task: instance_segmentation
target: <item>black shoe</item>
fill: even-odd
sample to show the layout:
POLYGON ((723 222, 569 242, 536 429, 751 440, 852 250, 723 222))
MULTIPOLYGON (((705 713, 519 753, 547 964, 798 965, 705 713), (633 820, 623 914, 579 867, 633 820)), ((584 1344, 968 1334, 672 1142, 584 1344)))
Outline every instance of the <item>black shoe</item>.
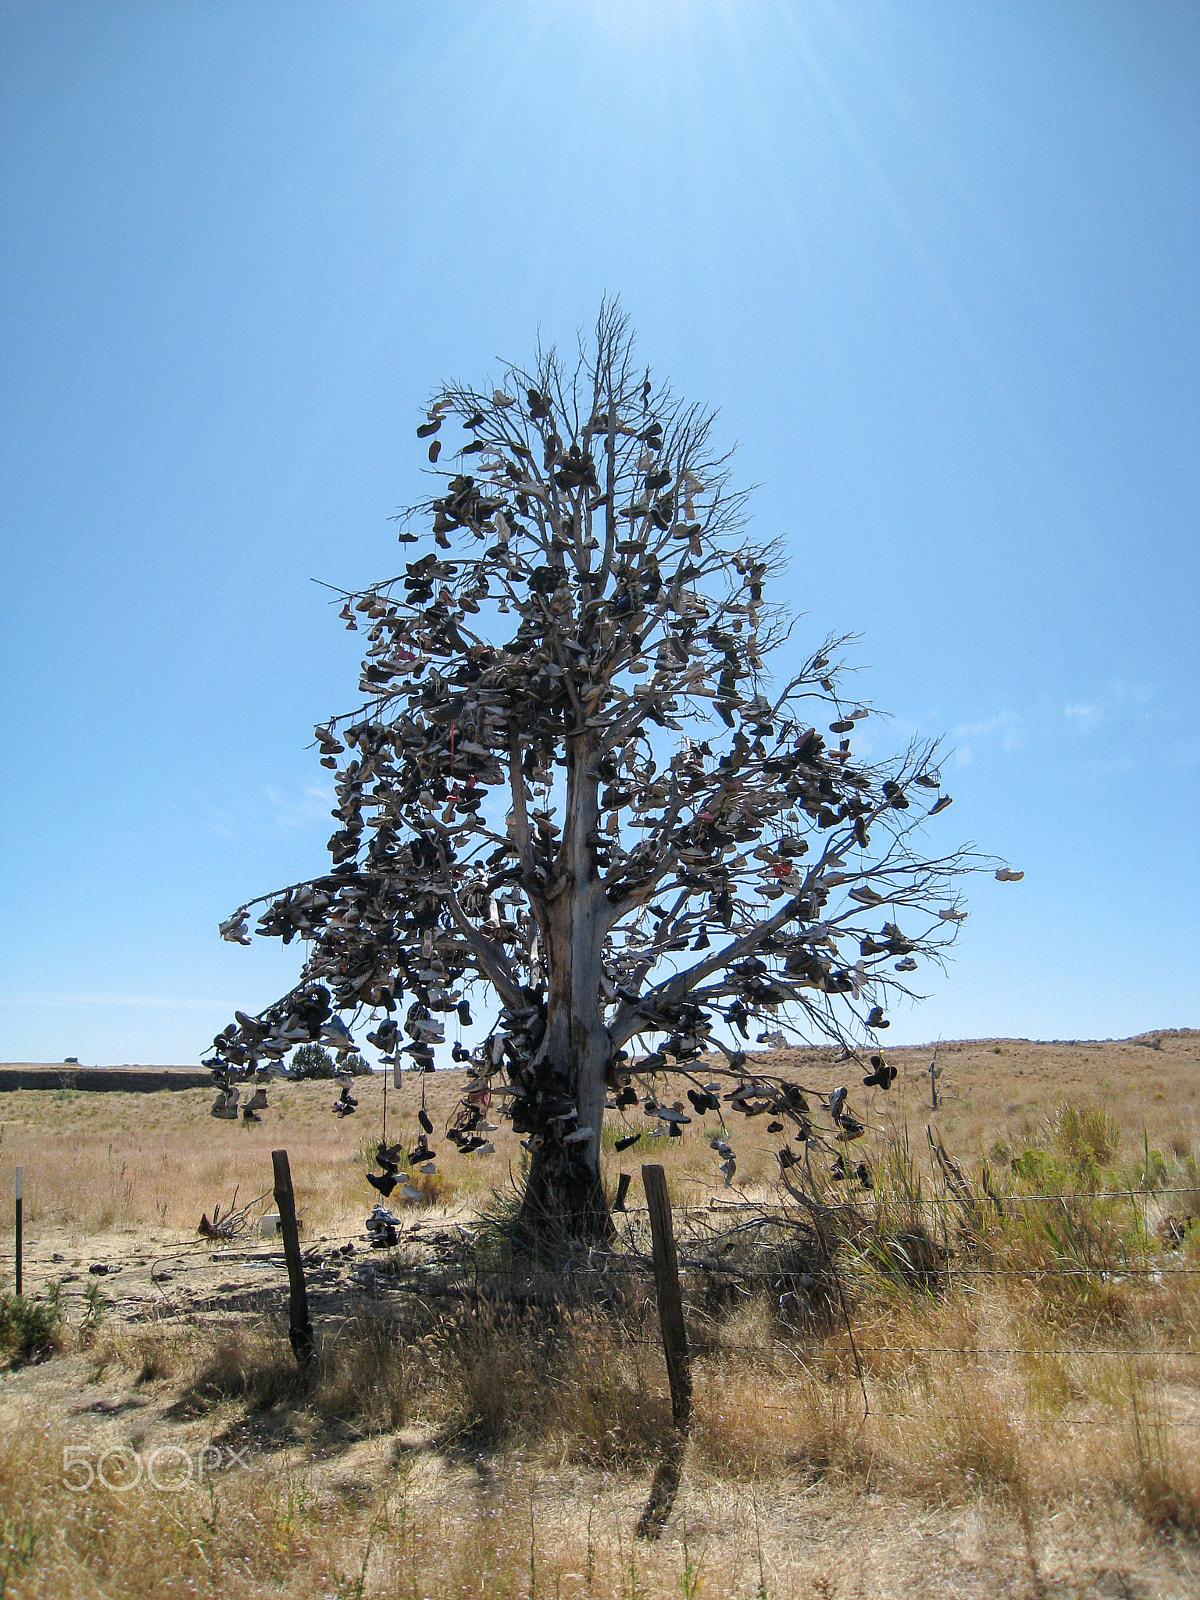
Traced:
POLYGON ((881 1055, 875 1054, 870 1059, 873 1070, 871 1074, 863 1080, 864 1086, 881 1088, 886 1092, 897 1075, 897 1069, 887 1064, 881 1055))

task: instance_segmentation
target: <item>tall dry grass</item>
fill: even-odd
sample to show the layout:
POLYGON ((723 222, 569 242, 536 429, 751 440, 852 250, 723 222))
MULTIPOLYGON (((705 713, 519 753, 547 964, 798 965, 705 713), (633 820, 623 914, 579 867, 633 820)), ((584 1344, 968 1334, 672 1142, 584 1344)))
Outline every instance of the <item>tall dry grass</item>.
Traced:
MULTIPOLYGON (((685 1496, 668 1541, 651 1549, 632 1540, 633 1513, 671 1422, 652 1340, 594 1316, 509 1322, 490 1307, 456 1318, 424 1346, 416 1328, 377 1317, 338 1329, 307 1383, 294 1378, 282 1330, 193 1333, 185 1340, 147 1331, 94 1353, 172 1395, 176 1413, 216 1435, 256 1442, 251 1469, 172 1496, 146 1490, 75 1497, 62 1489, 63 1425, 48 1418, 0 1440, 0 1591, 37 1597, 130 1594, 249 1594, 589 1595, 673 1593, 703 1570, 709 1593, 755 1593, 756 1561, 777 1562, 787 1538, 778 1519, 793 1492, 882 1496, 895 1507, 985 1506, 997 1528, 1025 1520, 1032 1531, 1070 1501, 1137 1512, 1146 1527, 1185 1541, 1196 1536, 1200 1492, 1200 1451, 1168 1420, 1169 1395, 1132 1366, 1107 1375, 1104 1427, 1073 1435, 1031 1397, 1020 1366, 929 1358, 918 1371, 877 1369, 868 1376, 869 1415, 833 1350, 822 1367, 782 1355, 770 1306, 756 1305, 737 1318, 725 1356, 700 1361, 685 1496), (712 1505, 741 1507, 736 1525, 712 1534, 712 1505), (361 1452, 341 1477, 326 1464, 379 1441, 367 1471, 361 1452), (703 1527, 689 1554, 680 1545, 688 1514, 703 1527)), ((775 1575, 769 1593, 811 1594, 810 1581, 775 1575)), ((1090 1394, 1095 1378, 1084 1358, 1071 1374, 1076 1393, 1090 1394)), ((906 1335, 937 1329, 929 1309, 906 1335)), ((961 1320, 941 1335, 963 1337, 961 1320)))
MULTIPOLYGON (((11 1592, 38 1597, 125 1593, 516 1594, 815 1593, 818 1567, 787 1566, 784 1507, 817 1494, 829 1508, 874 1497, 923 1517, 946 1507, 977 1507, 1031 1552, 1060 1513, 1135 1519, 1147 1549, 1193 1548, 1200 1525, 1200 1224, 1187 1220, 1197 1163, 1187 1128, 1153 1151, 1094 1101, 1051 1106, 1004 1154, 948 1166, 899 1124, 856 1147, 868 1156, 875 1188, 854 1192, 814 1166, 808 1201, 768 1229, 741 1225, 739 1212, 691 1211, 705 1156, 700 1140, 659 1141, 645 1153, 670 1165, 681 1243, 696 1392, 681 1501, 667 1541, 650 1549, 632 1540, 636 1508, 673 1431, 650 1279, 633 1264, 586 1304, 552 1276, 515 1261, 498 1226, 480 1246, 479 1297, 433 1299, 388 1292, 320 1325, 314 1369, 298 1375, 283 1326, 247 1318, 125 1326, 112 1311, 90 1330, 80 1369, 85 1386, 135 1396, 181 1436, 252 1439, 256 1470, 165 1501, 141 1491, 83 1501, 61 1487, 62 1415, 47 1413, 0 1440, 0 1570, 11 1592), (702 1503, 708 1532, 686 1548, 679 1537, 702 1503), (701 1258, 728 1263, 725 1275, 700 1269, 701 1258), (711 1507, 739 1506, 736 1528, 711 1507), (574 1502, 559 1482, 592 1487, 574 1502)), ((162 1181, 154 1152, 140 1167, 120 1139, 151 1141, 156 1117, 179 1118, 183 1096, 159 1096, 150 1121, 120 1130, 128 1108, 94 1113, 67 1100, 28 1107, 27 1147, 50 1150, 54 1117, 74 1118, 76 1149, 114 1142, 113 1168, 42 1193, 42 1225, 58 1206, 82 1232, 105 1217, 119 1155, 135 1218, 162 1181)), ((272 1135, 288 1145, 312 1229, 362 1217, 363 1123, 337 1130, 323 1085, 307 1085, 281 1108, 272 1135)), ((180 1158, 175 1193, 187 1207, 259 1169, 268 1141, 210 1124, 207 1096, 195 1096, 193 1163, 180 1158)), ((475 1211, 488 1191, 479 1172, 445 1163, 451 1203, 475 1211)), ((628 1249, 646 1252, 645 1217, 626 1219, 628 1249)))

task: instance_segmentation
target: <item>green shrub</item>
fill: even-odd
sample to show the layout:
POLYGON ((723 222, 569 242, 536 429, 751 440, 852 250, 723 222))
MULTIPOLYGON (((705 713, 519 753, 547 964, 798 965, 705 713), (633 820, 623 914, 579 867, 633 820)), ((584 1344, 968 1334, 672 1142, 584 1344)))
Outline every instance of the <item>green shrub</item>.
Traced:
POLYGON ((1080 1106, 1064 1103, 1050 1120, 1053 1143, 1074 1169, 1081 1173, 1108 1166, 1115 1156, 1120 1143, 1120 1129, 1105 1109, 1099 1106, 1080 1106))
POLYGON ((332 1079, 335 1070, 333 1058, 328 1050, 316 1043, 307 1043, 298 1047, 293 1053, 290 1064, 292 1075, 298 1079, 332 1079))
POLYGON ((7 1294, 0 1297, 0 1349, 7 1355, 14 1366, 47 1358, 62 1345, 62 1314, 57 1296, 45 1302, 31 1300, 23 1295, 7 1294))
POLYGON ((1016 1176, 1037 1190, 1048 1193, 1060 1192, 1065 1186, 1066 1173, 1062 1163, 1051 1154, 1035 1146, 1025 1149, 1011 1161, 1011 1169, 1016 1176))
MULTIPOLYGON (((336 1069, 334 1058, 328 1050, 316 1043, 307 1043, 298 1047, 293 1053, 291 1060, 291 1075, 297 1079, 332 1079, 336 1069)), ((350 1072, 356 1075, 367 1075, 371 1070, 368 1062, 360 1055, 351 1054, 345 1063, 350 1072)))
POLYGON ((1123 1182, 1112 1166, 1120 1144, 1120 1129, 1102 1106, 1063 1103, 1045 1121, 1026 1146, 1010 1162, 1011 1171, 1025 1183, 1050 1193, 1066 1190, 1091 1190, 1123 1182))

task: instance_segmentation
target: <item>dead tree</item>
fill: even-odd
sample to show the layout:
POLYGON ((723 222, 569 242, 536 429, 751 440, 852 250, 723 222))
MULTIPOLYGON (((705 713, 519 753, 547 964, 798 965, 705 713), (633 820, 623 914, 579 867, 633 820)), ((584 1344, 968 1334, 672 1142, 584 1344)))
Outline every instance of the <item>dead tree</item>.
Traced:
MULTIPOLYGON (((450 1012, 469 1023, 471 999, 492 990, 500 1015, 482 1045, 453 1051, 474 1080, 453 1134, 470 1142, 490 1090, 532 1153, 522 1206, 525 1224, 595 1241, 611 1234, 598 1157, 604 1108, 637 1105, 677 1128, 691 1116, 665 1085, 682 1078, 694 1111, 769 1112, 782 1132, 781 1165, 795 1161, 794 1142, 816 1137, 805 1089, 761 1068, 745 1046, 817 1039, 851 1051, 874 1040, 922 960, 938 960, 962 920, 958 880, 974 863, 962 849, 930 856, 922 825, 945 807, 933 744, 914 744, 886 766, 855 760, 850 737, 869 709, 845 694, 842 637, 800 654, 779 592, 780 548, 747 537, 745 495, 733 488, 710 413, 676 398, 637 365, 626 317, 609 302, 573 361, 543 350, 530 370, 506 368, 499 388, 443 387, 418 430, 440 483, 435 497, 399 518, 406 546, 420 518, 432 543, 392 578, 340 598, 347 628, 366 630, 360 709, 317 728, 322 764, 336 772, 337 823, 326 874, 263 897, 258 933, 312 942, 299 985, 258 1017, 238 1016, 216 1040, 211 1064, 223 1089, 314 1038, 347 1056, 362 1018, 386 1062, 431 1067, 450 1012), (768 671, 786 644, 792 668, 783 682, 768 671)), ((846 1142, 862 1129, 842 1095, 826 1104, 826 1135, 846 1142)), ((224 937, 248 943, 249 904, 222 925, 224 937)), ((737 1159, 731 1142, 713 1140, 728 1181, 737 1159)))

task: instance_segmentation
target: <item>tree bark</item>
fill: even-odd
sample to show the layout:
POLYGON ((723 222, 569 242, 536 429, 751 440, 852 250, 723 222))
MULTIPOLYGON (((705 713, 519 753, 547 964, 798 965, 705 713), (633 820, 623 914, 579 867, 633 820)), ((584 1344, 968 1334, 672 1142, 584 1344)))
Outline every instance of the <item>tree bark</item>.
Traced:
POLYGON ((593 758, 598 754, 592 740, 581 736, 569 742, 565 823, 557 863, 558 881, 567 883, 546 905, 547 1026, 534 1063, 539 1092, 549 1104, 556 1096, 574 1103, 575 1116, 565 1121, 547 1120, 534 1124, 535 1146, 521 1211, 522 1226, 533 1236, 595 1242, 611 1239, 614 1228, 603 1190, 599 1161, 605 1097, 615 1051, 601 1011, 600 984, 605 931, 604 897, 595 863, 599 781, 593 758), (565 1143, 564 1134, 590 1127, 592 1136, 585 1142, 565 1143))

